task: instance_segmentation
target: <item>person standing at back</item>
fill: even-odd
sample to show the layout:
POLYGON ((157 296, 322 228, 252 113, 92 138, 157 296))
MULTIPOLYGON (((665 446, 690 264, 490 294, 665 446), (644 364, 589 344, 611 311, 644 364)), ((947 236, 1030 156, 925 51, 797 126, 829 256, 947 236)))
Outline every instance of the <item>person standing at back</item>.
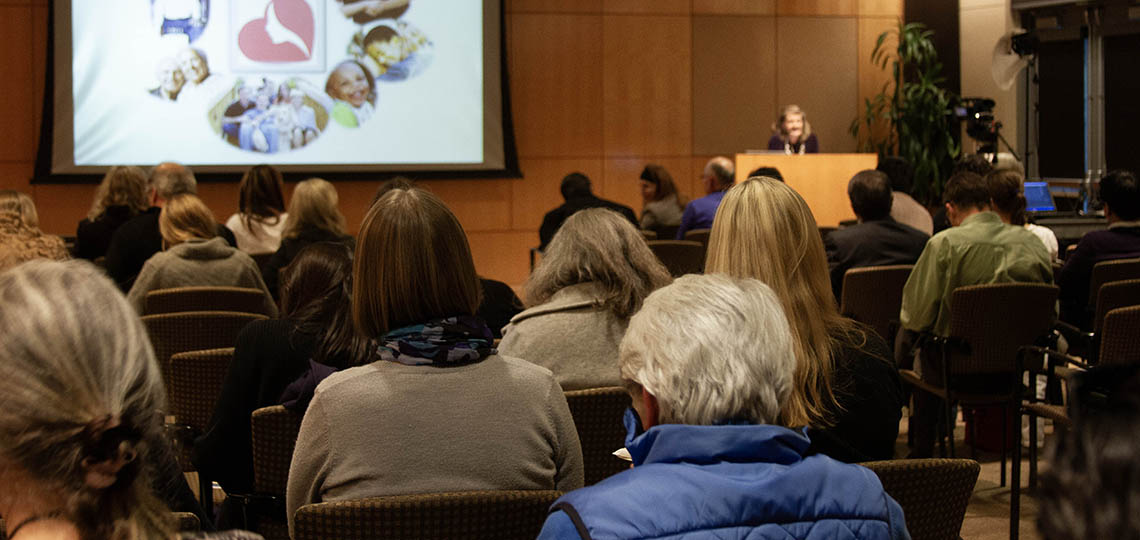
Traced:
POLYGON ((711 229, 718 208, 725 192, 734 185, 735 170, 733 162, 726 157, 718 156, 710 160, 703 169, 701 181, 707 195, 694 200, 688 203, 683 213, 680 226, 677 232, 676 239, 681 240, 687 231, 698 229, 711 229))

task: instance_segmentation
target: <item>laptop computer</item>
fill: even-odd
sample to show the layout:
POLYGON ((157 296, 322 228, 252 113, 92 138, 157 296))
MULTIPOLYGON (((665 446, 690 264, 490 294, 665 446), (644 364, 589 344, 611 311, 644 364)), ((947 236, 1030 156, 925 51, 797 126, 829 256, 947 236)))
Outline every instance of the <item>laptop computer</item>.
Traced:
POLYGON ((1027 206, 1026 211, 1035 214, 1050 212, 1056 212, 1056 204, 1047 182, 1034 182, 1028 181, 1024 183, 1025 195, 1027 202, 1027 206))

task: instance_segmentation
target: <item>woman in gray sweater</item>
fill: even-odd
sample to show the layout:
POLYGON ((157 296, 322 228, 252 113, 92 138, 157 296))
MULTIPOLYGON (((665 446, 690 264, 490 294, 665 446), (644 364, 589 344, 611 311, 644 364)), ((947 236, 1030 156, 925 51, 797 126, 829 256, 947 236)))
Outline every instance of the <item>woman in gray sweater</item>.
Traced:
POLYGON ((195 194, 181 194, 173 197, 166 202, 159 217, 159 227, 165 249, 147 260, 126 297, 139 314, 144 314, 146 294, 153 290, 193 286, 221 286, 254 288, 264 292, 264 311, 272 317, 276 316, 277 310, 255 262, 246 254, 228 245, 223 238, 216 236, 217 225, 210 210, 195 194))
POLYGON ((332 374, 319 385, 302 422, 289 473, 286 507, 291 531, 296 510, 305 504, 392 495, 473 490, 572 490, 583 486, 583 464, 579 440, 563 393, 550 371, 519 359, 496 355, 490 330, 475 314, 481 290, 466 237, 455 215, 434 195, 416 188, 391 190, 372 205, 361 226, 354 264, 353 319, 358 332, 373 341, 371 363, 332 374))

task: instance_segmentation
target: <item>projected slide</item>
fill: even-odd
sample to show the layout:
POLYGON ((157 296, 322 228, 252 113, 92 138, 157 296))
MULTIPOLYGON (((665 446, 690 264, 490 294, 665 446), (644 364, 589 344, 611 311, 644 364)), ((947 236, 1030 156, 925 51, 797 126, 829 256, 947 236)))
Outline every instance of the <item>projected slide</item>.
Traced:
POLYGON ((80 167, 154 163, 169 159, 197 165, 244 165, 267 162, 281 165, 468 164, 484 163, 484 31, 482 2, 467 0, 92 0, 71 1, 71 94, 73 113, 73 164, 80 167))

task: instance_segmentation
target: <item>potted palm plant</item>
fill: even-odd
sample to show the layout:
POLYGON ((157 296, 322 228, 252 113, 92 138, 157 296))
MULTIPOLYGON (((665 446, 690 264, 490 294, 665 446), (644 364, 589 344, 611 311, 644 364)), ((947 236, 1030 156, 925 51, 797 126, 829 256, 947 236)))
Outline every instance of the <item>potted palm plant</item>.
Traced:
POLYGON ((953 121, 951 108, 958 96, 943 87, 942 67, 931 39, 933 32, 920 23, 904 23, 900 20, 898 27, 885 31, 878 38, 869 60, 880 69, 890 69, 891 78, 875 96, 864 99, 864 111, 852 121, 849 130, 856 139, 860 151, 877 152, 880 156, 898 155, 908 160, 915 168, 913 196, 920 201, 936 201, 960 151, 960 145, 951 132, 953 121), (893 49, 887 45, 892 35, 897 36, 897 47, 893 49))

